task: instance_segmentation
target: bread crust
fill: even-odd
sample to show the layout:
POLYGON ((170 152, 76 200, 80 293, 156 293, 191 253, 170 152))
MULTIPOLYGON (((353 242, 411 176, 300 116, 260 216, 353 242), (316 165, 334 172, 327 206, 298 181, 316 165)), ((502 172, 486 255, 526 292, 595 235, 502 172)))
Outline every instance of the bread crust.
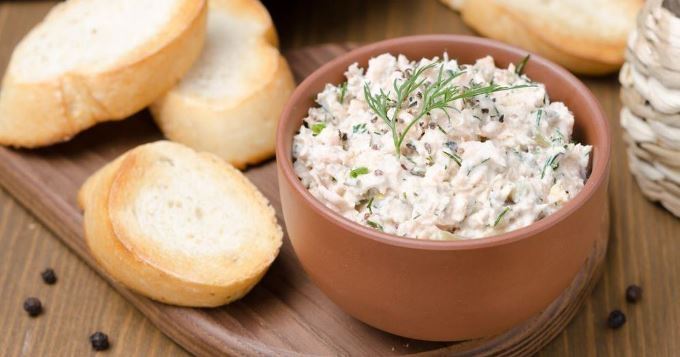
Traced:
MULTIPOLYGON (((98 263, 114 279, 134 291, 158 301, 181 306, 212 307, 226 304, 242 297, 261 279, 278 253, 282 237, 282 232, 276 221, 274 213, 267 201, 241 173, 213 155, 195 152, 196 160, 207 160, 213 165, 228 173, 231 179, 227 184, 234 185, 243 190, 252 190, 250 197, 263 207, 261 224, 271 230, 272 245, 276 248, 270 252, 264 248, 257 264, 251 265, 252 269, 225 273, 231 266, 225 265, 223 270, 211 272, 215 279, 205 280, 196 279, 188 275, 179 274, 172 269, 172 261, 165 259, 161 255, 149 256, 150 252, 162 251, 162 247, 139 247, 129 239, 129 234, 139 234, 130 223, 112 219, 112 210, 119 210, 122 202, 134 198, 135 192, 129 188, 142 185, 135 175, 135 171, 143 170, 148 161, 149 156, 160 150, 169 154, 179 145, 165 141, 160 141, 135 148, 105 166, 87 180, 78 194, 78 202, 84 210, 84 226, 87 245, 98 263), (222 279, 226 274, 230 279, 222 279)), ((197 269, 200 269, 201 261, 196 261, 197 269)))
MULTIPOLYGON (((538 16, 528 16, 519 9, 509 6, 501 6, 504 11, 514 18, 515 23, 521 23, 531 30, 532 34, 543 42, 559 49, 563 52, 576 57, 601 63, 619 66, 623 63, 628 36, 628 32, 622 32, 609 38, 604 38, 596 33, 587 33, 579 28, 566 28, 550 18, 538 16)), ((632 18, 642 5, 642 1, 620 1, 619 7, 628 11, 632 18)), ((595 6, 584 3, 583 7, 595 6)))
POLYGON ((605 75, 616 71, 622 64, 625 51, 625 43, 606 44, 590 40, 585 41, 575 38, 561 38, 552 33, 530 27, 517 12, 506 8, 494 0, 465 1, 462 8, 463 21, 482 35, 520 46, 530 51, 535 52, 577 73, 589 75, 605 75))
MULTIPOLYGON (((229 11, 257 18, 266 28, 261 38, 257 40, 257 51, 263 58, 273 57, 274 66, 266 68, 260 79, 252 84, 245 93, 245 97, 236 102, 225 98, 206 98, 200 94, 173 89, 150 106, 151 112, 160 129, 168 139, 182 143, 198 150, 212 152, 241 170, 250 164, 255 164, 272 156, 274 152, 276 124, 285 103, 295 87, 294 79, 285 58, 278 53, 276 32, 267 11, 259 2, 252 0, 230 1, 229 11)), ((213 0, 215 11, 225 11, 220 9, 223 0, 213 0)))
POLYGON ((294 80, 287 63, 280 54, 275 72, 265 84, 236 105, 222 105, 217 102, 195 97, 172 91, 150 107, 152 115, 166 137, 171 140, 185 144, 198 150, 212 152, 241 170, 250 164, 255 164, 272 156, 274 152, 276 127, 280 113, 294 87, 294 80))
MULTIPOLYGON (((53 78, 39 81, 23 81, 12 73, 12 63, 21 59, 13 55, 4 78, 0 101, 0 145, 30 148, 44 146, 68 140, 81 131, 103 121, 124 119, 145 107, 175 84, 199 56, 204 41, 207 6, 205 0, 187 1, 181 7, 179 15, 172 20, 169 26, 141 46, 122 57, 109 70, 93 72, 87 68, 65 73, 53 78)), ((65 3, 56 6, 48 16, 57 16, 61 6, 69 6, 65 3)))

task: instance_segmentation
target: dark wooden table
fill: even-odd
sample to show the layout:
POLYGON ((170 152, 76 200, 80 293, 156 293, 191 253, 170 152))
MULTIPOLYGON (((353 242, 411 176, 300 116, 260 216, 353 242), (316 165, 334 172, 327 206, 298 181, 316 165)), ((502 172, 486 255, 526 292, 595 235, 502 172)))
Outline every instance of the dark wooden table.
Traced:
MULTIPOLYGON (((680 221, 658 206, 645 200, 628 172, 618 115, 620 107, 616 77, 584 80, 600 100, 610 118, 614 137, 614 151, 610 189, 612 224, 609 252, 603 277, 589 300, 566 330, 546 347, 542 354, 548 356, 671 356, 680 354, 680 260, 680 221), (604 327, 608 311, 620 307, 629 319, 621 329, 613 331, 604 327), (633 282, 644 287, 644 300, 636 305, 626 304, 624 297, 625 287, 633 282)), ((109 354, 154 356, 183 355, 184 351, 161 333, 66 248, 29 213, 4 191, 0 190, 0 356, 85 355, 91 352, 87 337, 92 331, 101 330, 109 334, 114 343, 109 354), (38 319, 29 319, 20 306, 27 296, 39 296, 45 304, 46 313, 38 319), (60 278, 55 286, 44 285, 40 279, 40 271, 48 266, 54 267, 60 278)), ((329 1, 297 0, 292 1, 266 0, 275 20, 283 50, 315 44, 346 41, 365 42, 406 35, 425 33, 472 33, 461 22, 458 15, 433 0, 364 1, 360 0, 329 1)), ((4 69, 14 46, 33 25, 41 19, 54 2, 17 1, 0 3, 0 68, 4 69)))

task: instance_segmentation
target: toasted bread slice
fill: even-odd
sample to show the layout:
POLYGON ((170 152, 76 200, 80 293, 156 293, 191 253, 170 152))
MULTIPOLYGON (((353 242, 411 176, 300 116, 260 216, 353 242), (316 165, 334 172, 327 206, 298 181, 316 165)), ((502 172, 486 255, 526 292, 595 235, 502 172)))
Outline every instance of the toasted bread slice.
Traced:
POLYGON ((532 0, 499 0, 503 7, 519 21, 521 21, 545 42, 560 48, 565 52, 573 55, 600 62, 614 64, 623 64, 625 51, 629 32, 635 28, 636 15, 644 3, 644 0, 590 0, 586 2, 579 0, 564 0, 554 1, 532 0))
POLYGON ((623 64, 628 33, 635 27, 635 15, 644 2, 640 0, 615 1, 611 0, 598 0, 585 3, 577 0, 563 0, 547 2, 538 0, 476 0, 465 1, 462 7, 462 14, 465 22, 483 35, 517 45, 546 57, 577 73, 596 75, 607 74, 615 71, 623 64))
POLYGON ((135 291, 161 302, 185 306, 218 306, 242 297, 259 281, 277 255, 282 242, 282 231, 276 220, 274 211, 264 196, 239 171, 212 154, 196 152, 179 144, 162 141, 135 148, 101 169, 86 182, 80 192, 78 200, 84 211, 84 221, 86 240, 90 250, 102 267, 115 279, 135 291))
POLYGON ((271 19, 265 8, 256 0, 209 0, 207 39, 205 49, 197 62, 175 87, 151 106, 153 115, 166 137, 199 150, 212 152, 239 168, 263 160, 274 153, 275 129, 282 108, 294 88, 294 81, 288 65, 277 49, 277 39, 271 19))
POLYGON ((79 132, 101 121, 122 119, 145 107, 175 84, 198 57, 203 45, 207 7, 205 0, 69 0, 54 7, 42 22, 32 29, 14 50, 4 77, 0 100, 0 144, 21 147, 39 147, 67 140, 79 132))
POLYGON ((441 2, 450 8, 456 11, 460 11, 462 7, 465 0, 440 0, 441 2))

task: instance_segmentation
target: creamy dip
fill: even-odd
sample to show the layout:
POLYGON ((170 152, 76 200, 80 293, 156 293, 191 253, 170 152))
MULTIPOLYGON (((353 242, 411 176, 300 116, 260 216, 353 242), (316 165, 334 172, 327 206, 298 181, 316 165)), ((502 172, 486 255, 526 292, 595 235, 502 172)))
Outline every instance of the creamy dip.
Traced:
POLYGON ((513 64, 506 69, 497 68, 492 57, 479 58, 474 65, 462 65, 447 57, 411 61, 402 55, 383 54, 370 60, 365 70, 353 63, 345 73, 347 81, 339 85, 328 84, 315 100, 320 105, 310 109, 293 143, 294 169, 303 184, 319 201, 348 219, 384 232, 412 238, 441 240, 479 238, 524 227, 556 211, 580 191, 587 177, 591 146, 570 142, 575 117, 562 102, 550 102, 544 86, 517 72, 513 64), (428 65, 410 96, 400 103, 395 128, 397 134, 406 133, 398 155, 392 129, 367 103, 366 90, 372 96, 387 95, 387 117, 395 113, 396 88, 428 65), (447 83, 458 88, 458 92, 489 85, 517 88, 453 100, 445 107, 423 112, 429 87, 450 76, 455 77, 447 83), (421 113, 426 113, 407 131, 406 126, 421 113))

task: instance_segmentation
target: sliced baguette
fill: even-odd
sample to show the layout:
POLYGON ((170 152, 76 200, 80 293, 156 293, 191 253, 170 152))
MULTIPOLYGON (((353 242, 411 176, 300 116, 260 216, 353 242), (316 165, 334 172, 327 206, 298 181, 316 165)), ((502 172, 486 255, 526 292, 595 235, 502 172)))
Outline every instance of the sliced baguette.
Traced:
POLYGON ((616 1, 612 0, 598 0, 585 3, 578 0, 563 0, 547 2, 538 0, 476 0, 464 2, 461 10, 464 21, 478 32, 486 36, 517 45, 526 49, 540 54, 556 62, 577 73, 593 75, 601 75, 616 71, 623 64, 628 33, 635 27, 635 15, 642 4, 641 0, 616 1))
POLYGON ((277 255, 282 241, 282 231, 276 220, 274 211, 264 196, 239 171, 212 154, 196 152, 179 144, 163 141, 136 147, 103 168, 86 181, 79 193, 78 202, 84 210, 84 224, 86 240, 90 251, 102 267, 115 279, 131 289, 158 301, 175 305, 205 307, 217 306, 231 302, 245 295, 261 278, 277 255))
POLYGON ((441 2, 450 8, 456 11, 460 11, 462 7, 465 0, 440 0, 441 2))
POLYGON ((272 155, 274 150, 276 123, 286 101, 294 88, 294 81, 288 65, 277 49, 276 34, 270 16, 258 0, 210 0, 205 49, 197 62, 175 87, 151 106, 153 116, 167 138, 200 150, 212 152, 239 168, 258 162, 272 155))
POLYGON ((28 148, 48 145, 67 140, 79 132, 99 122, 122 119, 145 107, 171 87, 188 70, 199 55, 203 45, 207 7, 205 0, 69 0, 54 7, 42 22, 32 29, 14 50, 4 77, 0 99, 0 144, 28 148))

